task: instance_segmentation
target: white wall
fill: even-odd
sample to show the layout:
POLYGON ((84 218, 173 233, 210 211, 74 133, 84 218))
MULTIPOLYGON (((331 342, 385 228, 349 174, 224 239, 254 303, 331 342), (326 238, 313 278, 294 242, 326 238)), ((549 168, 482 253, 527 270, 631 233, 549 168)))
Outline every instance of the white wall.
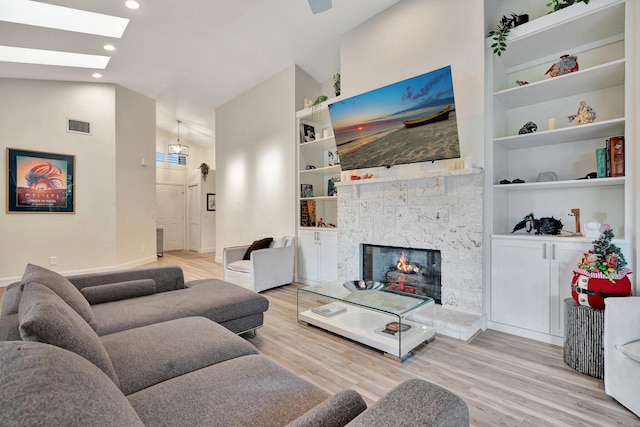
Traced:
POLYGON ((155 164, 154 160, 155 148, 153 144, 155 133, 155 101, 116 85, 116 160, 115 164, 116 172, 116 264, 121 265, 142 257, 155 259, 156 250, 155 239, 155 164), (137 190, 131 191, 132 183, 137 190), (146 166, 142 166, 143 158, 146 166))
MULTIPOLYGON (((155 247, 155 233, 151 234, 154 222, 150 217, 143 220, 150 213, 148 191, 155 195, 153 183, 149 188, 151 171, 145 172, 127 165, 117 166, 119 157, 129 151, 140 157, 155 142, 142 132, 120 144, 118 140, 117 122, 128 121, 117 113, 117 96, 125 97, 138 110, 134 117, 146 123, 150 120, 155 124, 155 105, 146 98, 122 88, 107 84, 74 83, 15 79, 0 79, 0 143, 4 149, 8 147, 75 155, 75 214, 8 214, 4 208, 0 213, 0 285, 21 276, 27 263, 49 266, 49 257, 57 257, 57 265, 50 268, 63 272, 71 272, 113 268, 148 262, 148 254, 139 253, 140 246, 155 247), (66 132, 66 118, 92 122, 91 136, 66 132), (118 256, 118 249, 129 246, 138 247, 138 252, 118 256), (122 175, 121 187, 117 186, 118 175, 122 175), (131 233, 133 222, 138 229, 131 233)), ((6 193, 6 168, 0 177, 0 188, 6 193)), ((132 114, 128 109, 120 105, 124 114, 132 114)))
POLYGON ((292 66, 216 109, 216 158, 217 204, 216 245, 218 249, 216 260, 222 262, 222 248, 235 245, 248 244, 265 234, 276 235, 293 235, 295 228, 295 112, 297 108, 295 86, 297 67, 292 66))
MULTIPOLYGON (((352 96, 450 65, 452 71, 460 145, 462 157, 472 156, 475 167, 482 167, 484 163, 483 139, 484 135, 484 9, 482 1, 472 0, 441 1, 437 0, 405 0, 395 5, 344 35, 341 42, 342 98, 352 96)), ((441 169, 447 166, 443 161, 432 163, 396 166, 388 171, 376 167, 375 176, 386 174, 401 174, 417 169, 441 169)))

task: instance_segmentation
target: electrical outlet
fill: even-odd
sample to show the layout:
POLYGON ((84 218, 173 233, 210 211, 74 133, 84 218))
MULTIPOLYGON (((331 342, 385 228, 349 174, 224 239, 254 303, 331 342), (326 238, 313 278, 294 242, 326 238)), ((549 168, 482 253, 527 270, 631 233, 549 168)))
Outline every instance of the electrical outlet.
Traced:
POLYGON ((58 259, 57 261, 57 256, 52 256, 50 257, 49 258, 49 265, 52 266, 53 266, 57 265, 58 259))

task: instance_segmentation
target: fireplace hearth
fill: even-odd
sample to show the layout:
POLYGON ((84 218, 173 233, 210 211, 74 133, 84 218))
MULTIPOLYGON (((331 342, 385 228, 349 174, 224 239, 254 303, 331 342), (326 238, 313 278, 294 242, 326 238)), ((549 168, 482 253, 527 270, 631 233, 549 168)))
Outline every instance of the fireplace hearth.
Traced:
POLYGON ((362 244, 362 271, 364 280, 370 280, 384 283, 386 288, 395 291, 431 297, 439 304, 441 303, 441 254, 439 250, 407 248, 362 244))

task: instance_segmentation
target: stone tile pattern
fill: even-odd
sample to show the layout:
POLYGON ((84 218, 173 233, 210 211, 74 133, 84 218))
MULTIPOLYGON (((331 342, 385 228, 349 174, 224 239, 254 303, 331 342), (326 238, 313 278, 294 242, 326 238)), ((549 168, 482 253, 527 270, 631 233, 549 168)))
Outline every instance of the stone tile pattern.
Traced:
POLYGON ((338 196, 338 279, 344 281, 360 277, 360 247, 362 243, 412 248, 435 249, 442 251, 442 304, 444 308, 481 315, 484 311, 482 282, 483 272, 482 254, 483 192, 483 173, 460 174, 404 179, 400 177, 392 181, 362 183, 351 185, 347 182, 341 183, 338 196))

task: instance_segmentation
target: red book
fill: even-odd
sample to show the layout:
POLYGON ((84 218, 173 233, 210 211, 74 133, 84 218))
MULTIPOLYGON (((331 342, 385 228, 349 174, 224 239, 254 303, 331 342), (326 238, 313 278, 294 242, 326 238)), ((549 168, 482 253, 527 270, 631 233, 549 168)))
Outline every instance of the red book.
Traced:
POLYGON ((625 164, 624 141, 624 136, 615 136, 610 138, 610 144, 611 174, 612 177, 620 177, 625 176, 625 164))

